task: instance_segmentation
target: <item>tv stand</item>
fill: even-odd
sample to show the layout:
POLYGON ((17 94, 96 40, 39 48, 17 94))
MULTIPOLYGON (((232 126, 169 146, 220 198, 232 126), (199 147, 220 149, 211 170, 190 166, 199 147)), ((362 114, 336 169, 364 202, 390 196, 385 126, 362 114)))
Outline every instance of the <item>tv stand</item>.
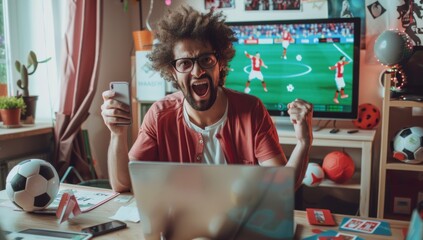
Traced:
MULTIPOLYGON (((294 131, 294 125, 289 121, 277 121, 279 122, 274 122, 274 124, 277 130, 280 131, 294 131)), ((313 132, 321 131, 319 130, 321 130, 326 128, 321 126, 315 125, 312 126, 313 132)))
MULTIPOLYGON (((348 152, 349 150, 356 149, 361 150, 361 156, 353 158, 356 168, 353 178, 344 184, 338 184, 326 179, 317 187, 328 187, 342 189, 354 189, 358 191, 360 196, 359 205, 359 215, 365 217, 369 217, 370 199, 372 147, 376 131, 374 130, 359 130, 358 132, 348 133, 349 131, 357 129, 341 129, 336 133, 329 133, 334 128, 328 127, 330 128, 323 128, 319 131, 313 132, 313 137, 312 150, 310 158, 311 160, 317 157, 312 155, 318 150, 325 153, 325 155, 337 148, 336 150, 344 151, 348 152)), ((291 153, 286 151, 291 147, 284 147, 284 145, 295 145, 297 141, 292 125, 282 124, 275 123, 279 137, 279 141, 285 151, 285 155, 289 156, 291 153)))

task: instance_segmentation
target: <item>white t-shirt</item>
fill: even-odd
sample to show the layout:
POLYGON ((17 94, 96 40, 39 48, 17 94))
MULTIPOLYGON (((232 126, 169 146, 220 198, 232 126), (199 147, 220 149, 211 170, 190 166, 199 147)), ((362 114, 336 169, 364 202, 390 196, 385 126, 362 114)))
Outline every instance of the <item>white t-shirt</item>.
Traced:
POLYGON ((184 119, 190 128, 194 129, 197 132, 202 134, 204 145, 204 150, 203 163, 210 164, 227 164, 225 157, 220 144, 217 138, 216 139, 216 134, 221 130, 225 123, 227 119, 227 112, 228 106, 226 106, 225 112, 221 119, 215 123, 209 126, 205 127, 205 129, 200 128, 190 121, 187 111, 184 106, 184 119))

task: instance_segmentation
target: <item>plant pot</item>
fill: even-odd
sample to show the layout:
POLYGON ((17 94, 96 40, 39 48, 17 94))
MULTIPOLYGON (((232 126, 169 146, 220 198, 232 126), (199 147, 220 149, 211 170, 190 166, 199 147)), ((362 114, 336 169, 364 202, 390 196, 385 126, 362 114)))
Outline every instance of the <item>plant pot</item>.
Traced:
MULTIPOLYGON (((5 96, 9 95, 7 93, 7 84, 4 83, 0 83, 0 97, 5 96)), ((1 113, 0 115, 0 122, 2 122, 1 113)))
POLYGON ((153 43, 153 34, 151 31, 147 30, 141 30, 139 31, 133 31, 133 36, 135 48, 136 51, 147 51, 152 49, 153 43))
POLYGON ((19 109, 0 109, 0 114, 2 118, 3 122, 3 126, 8 127, 19 127, 20 125, 20 123, 21 109, 17 108, 19 109))
POLYGON ((0 98, 1 96, 5 96, 9 95, 7 93, 7 84, 1 83, 0 84, 0 98))
POLYGON ((38 96, 24 96, 22 97, 25 103, 26 107, 26 108, 25 112, 21 114, 21 121, 25 124, 34 124, 35 120, 36 108, 36 103, 38 99, 38 96))

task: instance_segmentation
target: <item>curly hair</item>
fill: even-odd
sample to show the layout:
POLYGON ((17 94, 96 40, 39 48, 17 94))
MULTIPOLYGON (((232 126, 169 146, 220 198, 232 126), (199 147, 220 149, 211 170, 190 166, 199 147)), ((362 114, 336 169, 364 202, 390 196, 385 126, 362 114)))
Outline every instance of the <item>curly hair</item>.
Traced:
POLYGON ((217 54, 221 68, 220 74, 219 85, 223 86, 227 75, 230 61, 235 56, 235 51, 231 43, 237 40, 234 33, 225 23, 226 17, 220 12, 214 12, 212 8, 208 13, 201 13, 189 6, 184 5, 173 11, 169 10, 168 15, 164 17, 158 22, 157 29, 154 33, 155 37, 158 41, 154 46, 152 52, 147 55, 152 64, 152 68, 160 73, 163 78, 168 81, 174 81, 172 74, 172 67, 170 63, 174 58, 173 50, 176 43, 185 39, 190 39, 208 42, 217 54))

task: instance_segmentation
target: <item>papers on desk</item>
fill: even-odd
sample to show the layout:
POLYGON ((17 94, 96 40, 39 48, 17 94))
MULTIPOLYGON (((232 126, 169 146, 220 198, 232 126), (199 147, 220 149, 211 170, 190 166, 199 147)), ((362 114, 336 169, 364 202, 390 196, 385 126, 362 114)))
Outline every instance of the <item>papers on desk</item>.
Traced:
POLYGON ((63 194, 67 191, 72 191, 77 201, 81 211, 83 213, 87 212, 109 201, 119 195, 119 193, 110 190, 76 189, 60 190, 55 199, 47 208, 42 211, 56 211, 58 207, 63 194))
POLYGON ((140 218, 136 203, 135 201, 130 204, 129 205, 120 207, 113 217, 108 217, 115 220, 125 221, 138 222, 140 221, 140 218))

